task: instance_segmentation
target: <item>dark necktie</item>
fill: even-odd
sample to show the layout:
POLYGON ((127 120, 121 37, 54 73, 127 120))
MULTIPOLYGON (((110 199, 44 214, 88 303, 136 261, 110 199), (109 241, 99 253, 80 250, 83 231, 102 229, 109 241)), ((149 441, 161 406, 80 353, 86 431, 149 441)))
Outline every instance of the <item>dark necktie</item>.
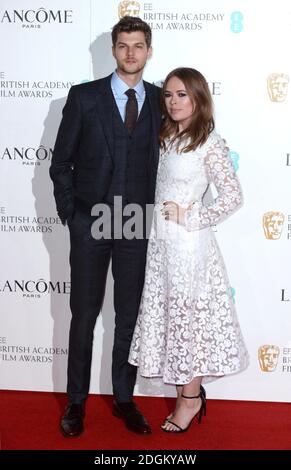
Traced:
POLYGON ((136 97, 136 93, 134 89, 128 89, 125 93, 128 97, 127 103, 126 106, 125 121, 124 122, 125 126, 128 130, 131 133, 136 123, 138 115, 138 105, 136 97))

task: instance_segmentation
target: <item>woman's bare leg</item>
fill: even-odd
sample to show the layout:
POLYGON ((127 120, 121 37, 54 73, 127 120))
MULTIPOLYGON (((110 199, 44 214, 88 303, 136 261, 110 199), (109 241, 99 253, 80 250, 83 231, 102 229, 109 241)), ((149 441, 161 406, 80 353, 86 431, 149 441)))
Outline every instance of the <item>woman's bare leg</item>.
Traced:
POLYGON ((202 402, 200 395, 200 388, 202 377, 195 377, 190 383, 185 385, 179 390, 180 394, 177 399, 176 403, 176 407, 174 412, 169 420, 173 422, 165 421, 161 428, 166 430, 175 432, 177 429, 175 426, 176 423, 182 429, 186 429, 193 418, 198 412, 201 408, 202 402), (183 397, 182 395, 189 397, 198 397, 196 398, 188 399, 183 397))

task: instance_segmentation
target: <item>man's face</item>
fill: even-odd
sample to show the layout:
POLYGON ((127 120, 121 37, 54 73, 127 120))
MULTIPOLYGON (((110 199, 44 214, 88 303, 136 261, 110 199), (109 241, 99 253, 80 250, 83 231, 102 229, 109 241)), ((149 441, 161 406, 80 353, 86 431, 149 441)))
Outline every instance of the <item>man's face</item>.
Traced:
POLYGON ((125 74, 136 74, 142 71, 147 61, 151 54, 151 48, 147 48, 144 32, 139 31, 129 33, 123 32, 118 34, 116 45, 112 47, 113 56, 116 60, 117 64, 117 69, 125 74))

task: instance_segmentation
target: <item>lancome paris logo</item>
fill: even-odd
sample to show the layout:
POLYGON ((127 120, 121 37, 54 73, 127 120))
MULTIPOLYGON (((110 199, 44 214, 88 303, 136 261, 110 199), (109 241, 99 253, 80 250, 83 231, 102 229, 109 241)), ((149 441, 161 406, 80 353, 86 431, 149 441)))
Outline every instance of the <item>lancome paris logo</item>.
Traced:
POLYGON ((39 298, 43 295, 52 294, 70 294, 70 290, 71 284, 69 281, 52 281, 41 278, 39 279, 12 279, 8 280, 8 279, 0 281, 0 294, 16 294, 20 295, 24 298, 39 298))
POLYGON ((0 11, 0 23, 5 24, 15 24, 20 26, 25 29, 33 29, 40 28, 44 25, 53 24, 73 24, 73 10, 52 10, 41 7, 37 9, 32 9, 4 10, 0 11))
POLYGON ((269 240, 278 240, 281 238, 283 231, 285 221, 287 220, 287 224, 285 224, 287 227, 287 240, 291 240, 291 214, 286 216, 280 211, 270 211, 265 213, 264 213, 262 218, 262 222, 265 238, 269 240))
POLYGON ((40 363, 44 363, 51 364, 56 357, 63 356, 67 356, 68 352, 67 348, 51 346, 35 345, 11 344, 8 343, 8 338, 3 335, 0 339, 0 361, 7 362, 40 363))
POLYGON ((176 30, 181 31, 199 31, 206 27, 206 25, 212 25, 222 23, 225 18, 225 14, 220 12, 192 11, 176 11, 178 10, 158 11, 155 7, 155 3, 148 2, 142 3, 135 1, 121 1, 118 6, 118 14, 120 18, 124 17, 125 15, 134 16, 138 16, 149 24, 152 30, 157 30, 172 31, 176 30))
POLYGON ((23 214, 19 215, 13 214, 8 214, 5 207, 0 207, 0 232, 5 233, 35 233, 48 234, 52 233, 55 227, 62 225, 61 221, 59 217, 53 216, 28 216, 23 214))
POLYGON ((68 91, 75 82, 67 82, 51 80, 39 80, 11 79, 10 77, 6 77, 3 71, 0 74, 0 98, 24 98, 22 99, 31 98, 35 99, 44 98, 53 98, 59 96, 58 92, 63 94, 64 90, 68 91))
POLYGON ((21 147, 23 146, 15 147, 6 147, 0 151, 0 160, 4 162, 16 162, 21 164, 25 166, 38 166, 45 162, 50 163, 52 157, 53 149, 41 145, 39 146, 31 146, 21 147))

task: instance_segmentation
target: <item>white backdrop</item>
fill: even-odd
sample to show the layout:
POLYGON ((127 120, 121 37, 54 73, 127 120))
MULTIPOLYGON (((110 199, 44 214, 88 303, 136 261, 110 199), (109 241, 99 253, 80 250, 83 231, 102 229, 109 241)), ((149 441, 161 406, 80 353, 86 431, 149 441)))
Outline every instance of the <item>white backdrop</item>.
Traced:
MULTIPOLYGON (((240 321, 250 355, 250 366, 244 373, 215 381, 207 386, 208 396, 213 398, 278 401, 291 401, 291 268, 290 262, 291 230, 290 179, 291 173, 290 138, 291 99, 290 84, 291 3, 287 0, 272 2, 261 0, 155 0, 147 2, 122 2, 107 0, 106 5, 96 0, 2 0, 0 6, 0 231, 1 235, 0 290, 0 385, 1 389, 65 391, 69 319, 69 246, 68 231, 57 218, 48 171, 57 130, 70 85, 106 76, 114 70, 115 63, 111 55, 111 28, 125 12, 138 15, 149 23, 153 30, 153 56, 147 65, 143 78, 151 82, 161 81, 171 69, 180 66, 195 67, 206 76, 215 101, 217 129, 227 141, 244 190, 245 203, 242 209, 217 228, 217 236, 226 262, 240 321), (270 212, 269 216, 263 231, 263 214, 270 212)), ((91 383, 91 393, 111 393, 111 354, 113 330, 112 280, 110 274, 102 314, 96 323, 91 383)), ((162 386, 157 380, 139 379, 135 393, 175 395, 172 386, 162 386)))

